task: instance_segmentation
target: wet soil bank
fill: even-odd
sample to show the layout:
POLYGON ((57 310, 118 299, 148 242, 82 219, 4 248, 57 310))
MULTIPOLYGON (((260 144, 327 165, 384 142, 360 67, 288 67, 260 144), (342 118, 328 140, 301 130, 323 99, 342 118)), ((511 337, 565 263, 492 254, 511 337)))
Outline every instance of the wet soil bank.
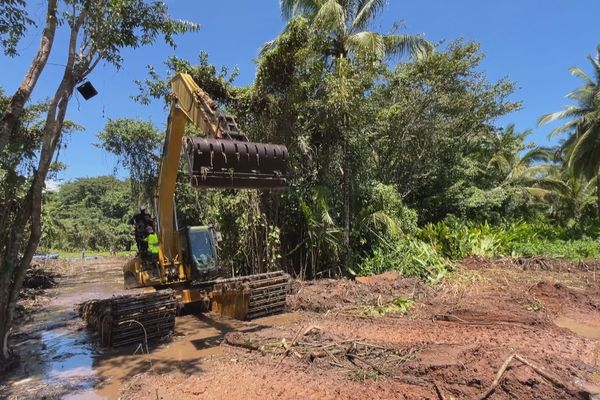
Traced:
POLYGON ((367 278, 295 283, 286 314, 245 322, 224 320, 211 316, 191 313, 178 318, 174 341, 153 347, 150 354, 142 354, 135 346, 117 351, 100 349, 74 313, 75 305, 85 300, 121 293, 120 259, 78 266, 60 279, 51 301, 23 320, 12 339, 23 360, 19 368, 1 381, 0 395, 8 398, 133 399, 304 399, 475 399, 487 394, 487 399, 593 399, 600 390, 600 269, 597 262, 577 263, 544 259, 512 260, 487 260, 469 259, 445 280, 433 285, 391 274, 367 278), (502 372, 493 391, 489 391, 498 373, 502 372), (503 364, 513 355, 519 355, 503 368, 503 364))

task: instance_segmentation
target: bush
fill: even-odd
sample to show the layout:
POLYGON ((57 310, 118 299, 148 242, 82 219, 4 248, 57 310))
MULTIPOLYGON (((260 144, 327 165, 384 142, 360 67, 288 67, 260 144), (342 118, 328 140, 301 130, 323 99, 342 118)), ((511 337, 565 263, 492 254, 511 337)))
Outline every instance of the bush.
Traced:
POLYGON ((597 239, 598 235, 598 223, 590 222, 586 224, 567 224, 563 226, 554 225, 543 221, 538 221, 533 223, 522 221, 507 223, 497 226, 491 226, 486 223, 477 224, 456 219, 451 217, 439 223, 426 225, 421 231, 421 238, 451 260, 458 260, 471 256, 491 257, 498 256, 537 256, 560 257, 576 260, 600 256, 600 244, 597 239))
POLYGON ((393 270, 398 272, 405 276, 415 276, 428 279, 433 281, 437 281, 447 273, 451 266, 451 262, 437 251, 430 244, 414 238, 405 238, 395 243, 395 246, 378 247, 374 250, 372 255, 363 258, 359 264, 356 271, 350 271, 356 275, 373 275, 393 270))
POLYGON ((502 235, 487 224, 476 224, 468 223, 454 218, 450 218, 445 221, 426 225, 421 231, 421 238, 430 244, 444 256, 454 260, 459 260, 466 257, 472 256, 489 257, 497 255, 502 252, 504 244, 502 235))

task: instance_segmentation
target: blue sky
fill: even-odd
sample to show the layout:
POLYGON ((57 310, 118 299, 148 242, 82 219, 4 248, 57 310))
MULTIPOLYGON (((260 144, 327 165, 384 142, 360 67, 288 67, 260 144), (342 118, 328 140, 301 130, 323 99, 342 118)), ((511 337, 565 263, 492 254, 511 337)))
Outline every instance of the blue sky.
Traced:
MULTIPOLYGON (((523 101, 523 109, 498 122, 501 126, 514 122, 519 129, 533 129, 532 140, 546 144, 549 127, 536 128, 536 122, 540 115, 560 109, 569 103, 563 96, 581 83, 577 78, 570 76, 568 69, 576 65, 589 72, 587 55, 593 54, 600 39, 600 25, 596 22, 600 11, 600 0, 513 0, 495 1, 473 0, 426 0, 412 1, 390 0, 382 15, 373 23, 373 28, 386 32, 395 21, 403 21, 406 33, 420 33, 430 40, 447 42, 460 38, 479 42, 486 57, 480 68, 492 80, 507 77, 517 83, 518 89, 513 99, 523 101)), ((118 72, 111 65, 99 65, 89 78, 100 94, 86 103, 78 94, 71 101, 68 117, 86 127, 86 131, 73 134, 68 140, 68 147, 61 152, 61 159, 69 168, 60 175, 61 179, 114 173, 116 163, 113 157, 94 146, 96 133, 102 129, 108 118, 131 117, 149 119, 163 129, 167 118, 160 103, 144 106, 135 103, 129 97, 137 92, 132 80, 146 77, 146 65, 151 64, 160 72, 164 72, 163 62, 168 56, 175 55, 194 61, 201 50, 208 51, 211 64, 237 66, 241 73, 235 84, 246 85, 254 80, 256 58, 260 45, 278 35, 283 26, 277 0, 169 0, 168 4, 174 17, 201 23, 200 32, 179 37, 177 50, 161 44, 124 53, 126 62, 118 72)), ((31 0, 29 6, 38 25, 20 44, 20 57, 12 59, 0 56, 0 85, 9 94, 16 89, 38 45, 45 9, 44 1, 31 0)), ((47 67, 33 95, 35 101, 51 96, 62 71, 58 64, 64 64, 66 36, 61 28, 47 67)))

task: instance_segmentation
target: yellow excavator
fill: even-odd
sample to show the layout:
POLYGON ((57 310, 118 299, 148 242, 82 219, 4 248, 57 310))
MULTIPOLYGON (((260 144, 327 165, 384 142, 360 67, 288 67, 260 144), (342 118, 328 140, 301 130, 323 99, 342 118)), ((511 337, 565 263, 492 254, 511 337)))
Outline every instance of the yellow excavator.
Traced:
POLYGON ((290 276, 282 271, 235 277, 223 277, 217 250, 220 234, 211 226, 178 227, 175 203, 176 178, 182 154, 187 161, 191 186, 201 189, 280 189, 286 187, 287 161, 287 148, 282 145, 250 142, 232 116, 217 113, 215 104, 187 73, 179 73, 171 81, 171 107, 162 155, 154 206, 158 244, 158 255, 153 257, 142 251, 123 267, 125 288, 151 288, 146 293, 114 297, 110 299, 89 301, 80 306, 80 314, 99 332, 103 344, 115 347, 171 335, 174 331, 176 313, 182 305, 195 304, 202 310, 237 319, 250 319, 280 312, 284 309, 290 276), (189 123, 205 134, 201 137, 184 137, 184 130, 189 123))

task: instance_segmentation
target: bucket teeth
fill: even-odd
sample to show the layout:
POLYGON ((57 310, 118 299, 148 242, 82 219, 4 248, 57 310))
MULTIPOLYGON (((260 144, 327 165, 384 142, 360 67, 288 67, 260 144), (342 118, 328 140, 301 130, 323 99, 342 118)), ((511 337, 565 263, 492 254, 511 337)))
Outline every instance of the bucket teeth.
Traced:
POLYGON ((286 183, 288 152, 286 147, 282 145, 250 142, 237 140, 195 137, 186 138, 186 151, 192 179, 192 185, 196 187, 215 188, 264 188, 273 189, 285 187, 286 183))

